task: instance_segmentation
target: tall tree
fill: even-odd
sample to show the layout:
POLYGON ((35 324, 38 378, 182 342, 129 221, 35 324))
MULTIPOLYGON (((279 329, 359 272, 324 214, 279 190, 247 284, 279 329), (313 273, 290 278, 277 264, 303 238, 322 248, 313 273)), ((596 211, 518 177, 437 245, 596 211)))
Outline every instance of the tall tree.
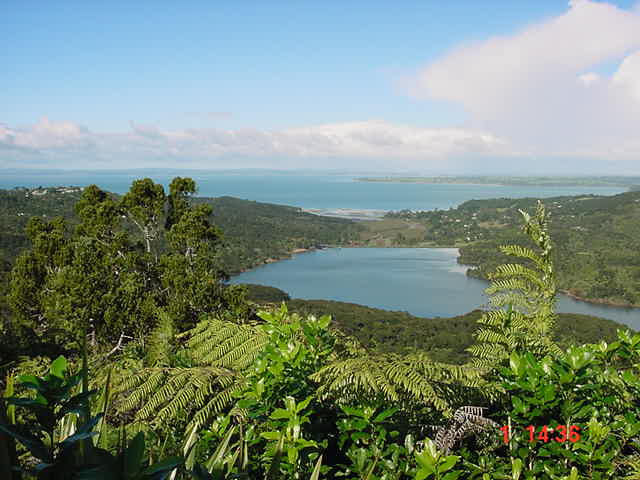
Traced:
POLYGON ((113 342, 123 336, 140 336, 148 332, 157 321, 157 308, 164 308, 173 318, 177 329, 181 330, 194 325, 201 314, 221 311, 232 305, 242 304, 242 294, 234 287, 225 287, 222 281, 228 278, 217 262, 217 248, 223 233, 210 222, 211 208, 207 205, 192 206, 188 199, 196 190, 193 179, 177 177, 170 185, 170 195, 165 195, 163 187, 149 179, 134 181, 129 192, 119 199, 93 185, 85 189, 75 208, 80 221, 72 235, 61 218, 46 222, 33 218, 27 228, 33 247, 19 258, 12 273, 10 301, 17 318, 26 326, 52 339, 56 330, 64 336, 55 337, 60 341, 67 335, 79 342, 86 331, 99 341, 113 342))
POLYGON ((154 183, 152 179, 147 178, 134 181, 129 191, 121 200, 121 205, 129 220, 141 231, 145 244, 147 253, 151 253, 152 249, 152 242, 158 239, 160 232, 160 220, 163 213, 166 200, 164 189, 162 185, 154 183))

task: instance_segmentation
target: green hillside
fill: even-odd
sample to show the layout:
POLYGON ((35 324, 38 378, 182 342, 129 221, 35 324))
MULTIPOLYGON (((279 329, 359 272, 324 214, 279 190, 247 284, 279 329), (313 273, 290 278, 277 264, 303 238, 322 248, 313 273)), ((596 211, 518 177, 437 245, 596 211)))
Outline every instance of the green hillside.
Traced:
MULTIPOLYGON (((225 248, 222 254, 223 266, 229 273, 233 274, 268 261, 288 256, 293 249, 310 248, 319 245, 348 244, 355 239, 363 227, 353 221, 319 216, 304 212, 299 208, 238 199, 231 197, 208 198, 203 197, 194 199, 194 203, 206 203, 214 207, 210 220, 223 231, 225 248)), ((78 188, 64 187, 48 187, 35 190, 0 190, 0 257, 10 263, 29 245, 25 232, 26 223, 34 215, 48 220, 59 215, 73 224, 78 222, 73 208, 82 193, 78 188)))

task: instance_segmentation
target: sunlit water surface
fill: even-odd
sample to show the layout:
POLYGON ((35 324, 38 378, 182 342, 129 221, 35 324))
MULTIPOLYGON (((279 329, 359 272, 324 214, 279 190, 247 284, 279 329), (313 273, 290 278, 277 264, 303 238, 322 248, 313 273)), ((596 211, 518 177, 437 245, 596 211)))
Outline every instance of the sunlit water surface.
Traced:
MULTIPOLYGON (((414 315, 428 317, 446 317, 459 315, 486 305, 488 300, 484 292, 488 284, 481 280, 467 277, 463 266, 456 263, 457 249, 439 248, 338 248, 308 252, 296 255, 289 259, 262 266, 234 277, 231 283, 254 283, 272 286, 285 290, 292 298, 313 299, 325 299, 356 303, 384 309, 406 311, 414 315)), ((630 309, 591 304, 574 300, 564 295, 558 295, 558 311, 585 314, 611 319, 640 330, 640 309, 630 309)))

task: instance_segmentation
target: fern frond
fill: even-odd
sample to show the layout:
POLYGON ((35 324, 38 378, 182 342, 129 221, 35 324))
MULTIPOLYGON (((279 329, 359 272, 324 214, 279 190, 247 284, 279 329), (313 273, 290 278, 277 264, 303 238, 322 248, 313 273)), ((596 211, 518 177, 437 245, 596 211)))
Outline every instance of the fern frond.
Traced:
POLYGON ((268 339, 267 335, 260 329, 253 325, 241 325, 213 318, 205 320, 198 325, 195 333, 190 338, 187 343, 190 355, 195 364, 214 366, 243 370, 253 363, 258 354, 264 347, 268 339))
MULTIPOLYGON (((242 377, 230 370, 213 367, 194 367, 190 368, 155 368, 145 369, 137 375, 135 380, 128 381, 122 386, 132 388, 127 397, 119 406, 119 411, 126 411, 135 410, 135 421, 152 421, 158 425, 169 421, 184 413, 190 414, 195 418, 209 417, 212 413, 220 413, 224 397, 219 396, 221 392, 232 390, 242 383, 242 377), (140 382, 140 377, 147 376, 148 380, 140 382), (211 411, 211 406, 216 407, 215 412, 211 411), (218 400, 211 404, 212 397, 218 400)), ((223 406, 229 406, 228 402, 223 406)))
POLYGON ((318 396, 322 399, 330 398, 340 403, 382 401, 394 404, 411 404, 414 408, 418 405, 430 406, 446 414, 451 414, 450 401, 457 400, 449 394, 458 387, 471 388, 480 386, 481 372, 475 368, 443 364, 431 361, 425 354, 415 354, 402 356, 378 354, 349 358, 332 363, 313 375, 312 379, 319 383, 318 396))
POLYGON ((147 344, 147 349, 145 363, 150 366, 168 366, 171 352, 172 342, 174 338, 174 331, 173 320, 169 314, 159 309, 157 313, 158 318, 158 322, 155 328, 151 332, 147 344))
POLYGON ((267 343, 269 337, 257 324, 239 324, 213 317, 199 322, 193 329, 177 337, 186 340, 185 345, 192 367, 153 367, 141 369, 122 383, 119 391, 121 400, 117 408, 122 412, 133 412, 135 422, 150 421, 157 425, 165 424, 185 417, 190 419, 186 431, 199 430, 215 416, 232 408, 236 393, 240 392, 246 384, 245 374, 267 343))
POLYGON ((450 452, 455 444, 463 438, 468 435, 496 428, 498 424, 492 420, 483 416, 483 408, 475 406, 464 406, 457 409, 451 422, 445 427, 439 428, 436 437, 435 442, 438 448, 446 454, 450 452))
POLYGON ((492 284, 486 291, 491 297, 490 302, 495 309, 484 314, 479 323, 484 326, 475 333, 475 337, 480 343, 467 349, 474 357, 474 364, 482 368, 490 367, 494 369, 505 362, 512 350, 526 350, 538 356, 560 353, 560 348, 552 341, 552 334, 555 323, 555 302, 556 288, 553 262, 551 258, 552 245, 547 228, 547 215, 543 205, 539 202, 534 217, 522 211, 524 221, 523 229, 536 246, 537 250, 516 245, 501 246, 500 250, 505 254, 530 261, 529 266, 520 264, 501 264, 490 277, 492 284))
POLYGON ((507 255, 530 260, 534 264, 536 268, 542 270, 546 267, 545 261, 540 255, 530 248, 525 247, 518 245, 499 245, 499 250, 503 253, 507 255))

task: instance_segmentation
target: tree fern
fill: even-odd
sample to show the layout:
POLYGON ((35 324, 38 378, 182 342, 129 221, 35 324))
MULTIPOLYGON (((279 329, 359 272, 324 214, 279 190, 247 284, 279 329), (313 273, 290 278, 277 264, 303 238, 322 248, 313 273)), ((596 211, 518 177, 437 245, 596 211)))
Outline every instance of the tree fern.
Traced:
POLYGON ((189 339, 187 343, 188 351, 191 358, 196 365, 204 365, 243 370, 249 367, 255 360, 258 354, 264 347, 268 340, 267 334, 253 324, 239 324, 214 318, 200 323, 192 331, 188 332, 189 339))
POLYGON ((339 403, 352 403, 378 401, 400 405, 412 409, 422 406, 430 406, 446 414, 452 414, 451 406, 460 401, 460 389, 479 386, 479 375, 475 369, 437 363, 432 361, 422 352, 408 355, 382 354, 366 354, 344 359, 331 363, 311 377, 320 384, 317 395, 322 399, 331 399, 339 403))
POLYGON ((254 325, 240 325, 214 318, 203 321, 186 334, 186 355, 191 365, 179 367, 165 367, 157 366, 145 368, 124 381, 119 390, 125 398, 119 405, 120 411, 134 411, 134 421, 152 421, 157 424, 165 423, 185 415, 191 418, 186 430, 191 431, 195 425, 201 426, 207 423, 209 419, 232 406, 235 393, 244 387, 244 370, 251 365, 266 342, 267 336, 254 325))
POLYGON ((479 343, 468 349, 474 356, 474 362, 476 366, 489 369, 496 368, 504 362, 512 351, 522 349, 540 356, 550 353, 558 353, 559 349, 551 339, 555 320, 555 298, 556 294, 555 271, 551 257, 552 245, 548 230, 548 216, 542 203, 538 202, 535 215, 531 216, 521 210, 524 222, 523 230, 535 246, 535 249, 516 245, 501 246, 499 250, 527 264, 516 263, 500 265, 490 277, 492 284, 486 291, 491 297, 490 302, 495 309, 485 313, 479 321, 481 328, 476 332, 475 336, 479 343))

